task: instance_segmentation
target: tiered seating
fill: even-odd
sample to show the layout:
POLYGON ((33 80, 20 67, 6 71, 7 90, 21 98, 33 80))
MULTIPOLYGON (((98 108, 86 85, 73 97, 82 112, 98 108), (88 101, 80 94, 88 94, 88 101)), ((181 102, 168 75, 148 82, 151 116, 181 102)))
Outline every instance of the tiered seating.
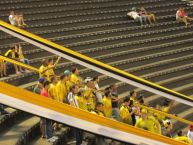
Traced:
MULTIPOLYGON (((192 76, 193 66, 191 62, 193 49, 192 45, 193 39, 193 24, 186 28, 182 24, 175 21, 175 15, 176 9, 180 6, 184 6, 189 15, 193 16, 192 7, 188 7, 185 3, 178 0, 148 0, 118 0, 75 0, 67 1, 57 0, 53 1, 35 0, 30 0, 30 5, 28 0, 7 1, 3 0, 0 2, 1 10, 1 16, 4 20, 8 21, 7 15, 10 10, 15 10, 24 13, 28 26, 24 29, 49 39, 57 43, 65 46, 71 49, 94 58, 131 73, 188 95, 192 95, 193 91, 192 76), (158 23, 154 25, 150 25, 140 26, 135 22, 127 17, 126 14, 133 6, 143 6, 156 14, 158 23)), ((26 57, 30 59, 31 66, 39 67, 42 58, 55 57, 55 55, 10 36, 0 32, 0 50, 3 52, 9 48, 10 44, 21 42, 26 57)), ((38 74, 31 72, 17 76, 14 75, 8 78, 2 78, 0 80, 31 90, 35 84, 38 78, 38 74)), ((63 59, 57 67, 57 72, 77 66, 81 71, 81 77, 89 76, 102 75, 98 73, 63 59)), ((113 82, 117 83, 119 87, 120 96, 125 97, 129 95, 129 90, 135 88, 103 75, 100 84, 103 88, 113 82)), ((193 121, 193 110, 188 106, 176 103, 172 112, 182 117, 193 121)), ((147 101, 153 106, 161 100, 161 97, 138 89, 138 92, 144 94, 147 101)), ((28 124, 26 128, 22 131, 22 135, 38 124, 30 124, 29 119, 21 121, 21 125, 28 124)), ((184 124, 175 121, 175 131, 184 128, 184 124)), ((16 141, 20 141, 21 134, 17 134, 16 141)), ((15 128, 5 129, 7 134, 15 128)), ((41 140, 39 138, 33 142, 35 144, 41 140)))

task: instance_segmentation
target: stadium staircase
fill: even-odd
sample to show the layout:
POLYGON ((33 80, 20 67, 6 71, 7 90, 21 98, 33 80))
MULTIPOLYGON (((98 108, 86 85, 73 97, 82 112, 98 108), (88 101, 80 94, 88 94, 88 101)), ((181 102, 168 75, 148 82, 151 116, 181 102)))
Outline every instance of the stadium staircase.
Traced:
MULTIPOLYGON (((0 16, 2 20, 8 21, 9 10, 13 10, 23 13, 28 25, 25 29, 30 32, 46 38, 52 41, 91 57, 156 83, 190 96, 193 95, 193 66, 192 62, 193 54, 193 24, 186 28, 183 23, 179 23, 175 21, 175 16, 176 10, 179 6, 183 6, 189 15, 193 17, 193 7, 187 6, 185 2, 178 0, 123 0, 55 0, 51 1, 45 0, 0 0, 0 16), (143 6, 156 15, 158 22, 154 25, 147 25, 141 26, 126 16, 127 13, 133 6, 138 7, 143 6)), ((7 145, 11 145, 17 143, 18 145, 25 144, 28 140, 34 144, 41 142, 39 130, 39 118, 8 107, 5 109, 11 114, 0 117, 0 144, 3 143, 7 145), (19 131, 15 131, 17 128, 19 131)), ((42 49, 36 47, 4 33, 0 32, 0 49, 3 54, 10 46, 10 44, 21 43, 26 57, 30 59, 30 64, 38 69, 43 58, 56 58, 56 56, 42 49)), ((104 87, 112 83, 117 83, 120 96, 124 98, 129 95, 129 90, 136 88, 103 75, 79 65, 71 62, 65 59, 62 59, 56 70, 57 73, 75 66, 79 68, 82 77, 99 75, 101 78, 100 85, 104 87)), ((38 79, 38 73, 30 72, 18 76, 12 75, 6 78, 1 78, 0 80, 29 90, 32 90, 38 79)), ((176 102, 171 112, 188 120, 193 121, 193 108, 176 102)), ((138 92, 144 95, 148 103, 154 106, 163 99, 163 97, 138 89, 138 92)), ((57 133, 60 137, 56 144, 60 144, 67 140, 68 132, 68 126, 59 133, 57 133)), ((179 122, 175 122, 175 132, 185 128, 185 124, 179 122)))

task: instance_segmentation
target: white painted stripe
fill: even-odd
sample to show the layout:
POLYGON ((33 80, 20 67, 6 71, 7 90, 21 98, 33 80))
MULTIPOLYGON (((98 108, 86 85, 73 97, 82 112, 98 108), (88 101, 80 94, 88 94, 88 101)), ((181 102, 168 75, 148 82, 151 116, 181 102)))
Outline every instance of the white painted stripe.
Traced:
POLYGON ((125 142, 136 144, 140 144, 157 145, 166 145, 168 144, 164 143, 151 139, 146 138, 129 133, 124 132, 119 130, 104 126, 84 120, 67 115, 42 107, 23 101, 20 100, 4 94, 0 93, 0 99, 2 104, 5 104, 14 108, 21 110, 47 118, 66 124, 70 126, 76 127, 81 129, 108 137, 125 142))
POLYGON ((30 43, 38 47, 50 52, 62 57, 71 61, 77 63, 86 67, 94 70, 101 73, 116 79, 118 80, 134 86, 138 87, 142 89, 159 95, 176 101, 193 107, 193 103, 188 101, 166 93, 153 88, 147 86, 125 78, 107 71, 106 71, 102 69, 86 63, 77 59, 71 57, 51 48, 41 44, 37 42, 27 38, 21 35, 7 29, 3 27, 0 27, 1 30, 7 33, 25 41, 30 43))

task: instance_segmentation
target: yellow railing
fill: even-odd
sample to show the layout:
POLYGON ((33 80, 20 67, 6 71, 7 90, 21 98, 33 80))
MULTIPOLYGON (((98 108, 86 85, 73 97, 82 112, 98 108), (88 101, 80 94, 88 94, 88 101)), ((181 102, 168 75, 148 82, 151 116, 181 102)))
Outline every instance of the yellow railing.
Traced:
MULTIPOLYGON (((127 133, 129 133, 149 139, 151 139, 165 143, 174 145, 183 145, 183 143, 179 142, 167 137, 153 133, 145 131, 145 130, 138 128, 119 122, 103 117, 72 107, 66 104, 60 103, 48 98, 43 97, 20 88, 15 87, 2 82, 0 82, 0 94, 1 102, 7 101, 5 97, 4 100, 1 98, 1 94, 4 94, 14 99, 22 100, 23 104, 19 106, 21 110, 23 105, 23 109, 25 112, 27 108, 25 102, 30 104, 33 105, 37 105, 54 111, 58 113, 65 114, 74 117, 78 119, 84 120, 97 124, 102 126, 100 127, 107 127, 127 133), (8 90, 13 90, 11 91, 6 91, 8 90)), ((43 117, 44 117, 52 119, 57 121, 54 114, 49 115, 49 112, 45 113, 43 117)), ((9 103, 13 103, 15 102, 10 101, 9 102, 9 103)), ((34 113, 38 115, 39 112, 34 113)), ((93 132, 90 130, 89 130, 89 131, 93 132)), ((74 126, 77 127, 79 126, 74 126)))
POLYGON ((32 71, 39 73, 39 70, 36 68, 31 66, 18 61, 8 58, 4 56, 0 55, 0 59, 1 59, 7 62, 20 66, 32 71))
POLYGON ((31 44, 35 44, 39 43, 41 45, 45 45, 45 47, 48 47, 52 49, 53 50, 52 52, 58 51, 56 52, 61 53, 62 53, 72 58, 76 59, 80 62, 84 62, 84 64, 92 65, 93 67, 91 68, 97 70, 96 68, 97 66, 98 70, 108 71, 109 73, 110 74, 114 74, 114 76, 112 75, 109 75, 117 79, 119 79, 119 78, 115 76, 120 76, 121 79, 122 77, 122 81, 126 80, 130 80, 126 83, 130 82, 134 82, 137 87, 141 86, 145 90, 151 91, 160 95, 171 98, 172 95, 175 98, 177 98, 173 100, 177 100, 188 105, 193 106, 193 98, 180 93, 169 89, 162 86, 146 80, 138 77, 131 74, 118 69, 109 65, 96 60, 79 53, 71 50, 62 46, 45 39, 21 29, 20 29, 5 22, 1 21, 0 22, 0 26, 3 31, 11 34, 12 32, 17 34, 17 36, 20 35, 22 40, 24 36, 27 39, 29 39, 34 42, 31 44))

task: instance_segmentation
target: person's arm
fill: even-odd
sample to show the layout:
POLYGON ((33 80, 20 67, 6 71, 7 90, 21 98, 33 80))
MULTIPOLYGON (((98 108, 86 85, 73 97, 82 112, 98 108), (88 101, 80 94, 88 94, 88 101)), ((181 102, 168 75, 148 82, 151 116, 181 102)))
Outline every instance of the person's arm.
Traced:
POLYGON ((58 57, 56 61, 53 66, 53 67, 57 67, 56 66, 61 58, 62 57, 58 57))

